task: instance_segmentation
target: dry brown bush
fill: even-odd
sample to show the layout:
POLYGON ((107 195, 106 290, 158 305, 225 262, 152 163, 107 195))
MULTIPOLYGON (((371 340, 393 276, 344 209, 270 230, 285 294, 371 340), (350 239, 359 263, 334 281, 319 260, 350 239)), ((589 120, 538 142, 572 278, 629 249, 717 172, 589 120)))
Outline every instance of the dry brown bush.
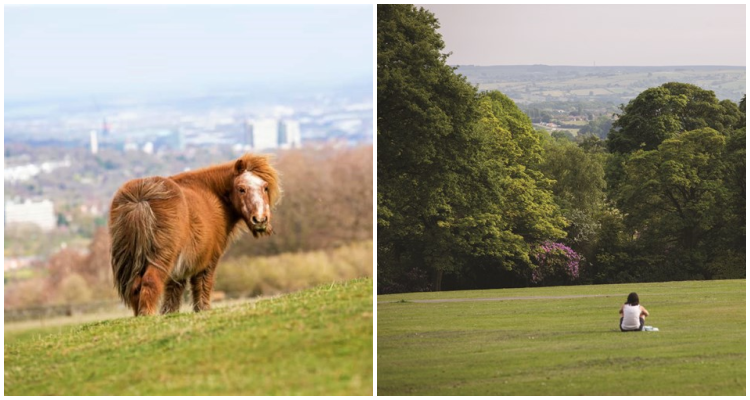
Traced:
POLYGON ((87 302, 93 300, 93 291, 83 276, 77 273, 71 273, 63 278, 58 287, 58 296, 56 300, 57 303, 68 304, 77 304, 87 302))
POLYGON ((48 304, 48 284, 46 278, 42 277, 36 277, 28 279, 14 282, 6 284, 4 292, 4 308, 18 308, 36 305, 48 304))
POLYGON ((373 277, 373 241, 365 241, 353 243, 334 249, 260 257, 240 257, 221 260, 216 275, 216 289, 234 295, 271 295, 298 290, 324 283, 349 280, 360 277, 373 277))
POLYGON ((280 171, 284 193, 283 200, 274 212, 273 221, 275 233, 272 237, 258 240, 246 235, 230 247, 227 257, 267 255, 332 248, 357 240, 372 240, 373 224, 373 146, 339 149, 309 149, 285 151, 279 154, 273 165, 280 171))

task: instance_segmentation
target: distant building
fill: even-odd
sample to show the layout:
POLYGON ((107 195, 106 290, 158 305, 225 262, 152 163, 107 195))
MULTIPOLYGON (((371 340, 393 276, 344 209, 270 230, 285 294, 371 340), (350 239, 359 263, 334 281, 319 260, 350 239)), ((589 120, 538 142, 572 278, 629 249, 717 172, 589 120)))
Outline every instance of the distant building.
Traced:
POLYGON ((177 150, 181 152, 185 150, 186 146, 185 137, 184 133, 182 132, 180 128, 176 128, 172 133, 167 139, 170 147, 175 150, 177 150))
POLYGON ((4 271, 8 271, 18 269, 30 267, 33 263, 41 261, 41 257, 35 256, 27 256, 23 257, 4 257, 4 271))
POLYGON ((276 149, 279 145, 279 127, 278 122, 274 119, 260 119, 258 120, 251 120, 247 122, 245 145, 249 145, 254 150, 276 149))
POLYGON ((297 121, 288 120, 284 120, 279 122, 279 147, 284 149, 293 148, 297 148, 301 147, 301 136, 300 123, 297 121))
POLYGON ((129 138, 125 140, 126 141, 122 144, 123 148, 123 151, 127 152, 130 151, 137 151, 139 147, 137 142, 134 141, 129 138))
POLYGON ((49 173, 56 169, 71 166, 71 161, 67 155, 63 161, 50 161, 44 162, 39 165, 33 164, 29 164, 11 167, 4 167, 4 180, 13 183, 15 183, 28 180, 41 173, 49 173))
POLYGON ((48 200, 43 200, 39 202, 33 202, 27 199, 23 202, 19 203, 6 199, 4 212, 5 216, 5 226, 20 223, 30 223, 39 226, 42 230, 47 231, 55 229, 57 221, 54 211, 54 205, 52 201, 48 200))
POLYGON ((248 120, 244 127, 244 142, 242 147, 254 150, 264 150, 280 148, 297 148, 301 147, 301 137, 300 122, 292 120, 259 119, 257 120, 248 120))
POLYGON ((183 152, 186 148, 186 142, 185 135, 179 127, 171 129, 159 128, 140 129, 123 132, 121 136, 123 138, 117 141, 119 147, 125 152, 132 151, 142 151, 149 154, 161 153, 165 151, 174 151, 183 152))
POLYGON ((145 143, 143 147, 143 152, 147 154, 153 154, 154 150, 154 143, 149 141, 145 143))
POLYGON ((96 155, 98 152, 98 141, 97 134, 96 130, 92 130, 90 133, 90 148, 91 154, 96 155))

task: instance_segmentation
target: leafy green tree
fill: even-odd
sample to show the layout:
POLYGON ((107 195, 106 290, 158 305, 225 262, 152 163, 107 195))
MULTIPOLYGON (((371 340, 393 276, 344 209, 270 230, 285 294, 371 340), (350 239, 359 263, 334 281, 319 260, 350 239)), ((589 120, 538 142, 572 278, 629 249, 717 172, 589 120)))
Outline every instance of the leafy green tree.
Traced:
POLYGON ((586 153, 602 154, 606 152, 606 142, 595 136, 583 136, 579 143, 579 145, 586 153))
POLYGON ((727 189, 729 196, 729 203, 726 212, 729 216, 718 240, 713 245, 722 252, 710 266, 712 276, 717 278, 746 277, 744 268, 740 270, 730 268, 734 266, 745 265, 746 234, 746 129, 744 125, 745 117, 745 98, 743 97, 739 108, 742 115, 743 126, 729 134, 726 143, 724 165, 724 185, 727 189))
MULTIPOLYGON (((567 236, 563 242, 573 248, 587 260, 593 260, 595 256, 594 252, 601 227, 599 217, 605 206, 605 193, 606 183, 604 179, 604 166, 607 155, 596 142, 602 142, 597 138, 592 136, 580 146, 565 140, 552 140, 545 142, 545 155, 540 167, 546 177, 554 181, 551 187, 555 201, 568 223, 566 230, 567 236)), ((584 273, 589 263, 584 262, 584 273)))
MULTIPOLYGON (((624 164, 625 178, 621 185, 618 199, 621 208, 627 216, 625 220, 627 228, 637 236, 640 242, 649 244, 651 255, 655 257, 650 261, 661 264, 657 279, 709 279, 714 278, 710 266, 729 252, 735 256, 738 249, 726 244, 736 232, 736 223, 740 209, 733 202, 732 192, 727 185, 727 138, 712 128, 701 128, 680 134, 661 143, 657 149, 649 151, 638 150, 624 164)), ((728 265, 729 271, 722 274, 736 276, 744 272, 744 256, 742 264, 728 265)), ((741 214, 744 219, 744 206, 741 214)))
POLYGON ((566 130, 555 130, 550 133, 551 137, 555 138, 556 139, 563 139, 571 142, 575 140, 575 136, 570 132, 566 130))
POLYGON ((746 125, 746 117, 745 119, 746 111, 746 94, 740 102, 739 101, 738 107, 741 114, 741 119, 739 122, 739 127, 743 129, 746 125))
MULTIPOLYGON (((476 128, 482 141, 478 155, 486 159, 490 170, 494 174, 493 179, 485 184, 472 183, 473 185, 494 188, 493 196, 484 196, 487 207, 494 207, 493 212, 506 222, 513 234, 520 235, 526 243, 533 243, 548 239, 556 239, 564 236, 563 228, 565 223, 554 201, 551 189, 553 182, 545 177, 540 167, 544 159, 544 148, 538 135, 527 118, 508 97, 497 91, 492 91, 483 95, 479 102, 482 115, 476 128)), ((524 247, 523 252, 528 255, 528 247, 524 247)))
POLYGON ((689 84, 670 82, 657 87, 645 90, 625 106, 621 106, 621 113, 613 125, 608 137, 608 149, 614 153, 630 153, 640 149, 649 151, 656 149, 664 140, 675 137, 679 133, 708 127, 725 134, 740 126, 742 114, 734 103, 727 101, 719 102, 714 93, 689 84))
POLYGON ((604 153, 586 152, 583 147, 563 139, 548 142, 545 148, 545 157, 541 164, 541 168, 545 176, 553 180, 552 189, 558 205, 564 210, 576 209, 593 211, 601 207, 604 202, 604 191, 606 184, 604 177, 604 153))
POLYGON ((378 285, 388 286, 387 290, 424 290, 424 276, 429 276, 432 290, 441 290, 444 275, 458 279, 466 275, 481 276, 481 268, 508 270, 530 265, 528 242, 562 237, 564 223, 547 188, 548 183, 535 167, 541 160, 542 148, 527 116, 520 111, 510 99, 498 92, 478 96, 475 88, 445 63, 448 54, 442 54, 443 42, 436 30, 439 26, 434 16, 426 10, 409 5, 378 5, 378 285))
POLYGON ((607 116, 603 115, 596 118, 597 119, 590 118, 588 123, 581 128, 578 133, 581 136, 594 136, 605 140, 607 136, 611 128, 612 128, 613 120, 607 116))
POLYGON ((634 248, 634 243, 624 224, 624 217, 617 208, 607 207, 597 215, 596 220, 599 224, 598 234, 590 257, 588 267, 582 271, 582 282, 592 283, 637 282, 641 276, 638 266, 634 261, 638 253, 634 248))
POLYGON ((452 250, 466 267, 461 274, 472 276, 462 280, 469 287, 495 287, 508 284, 508 280, 526 279, 533 264, 529 256, 534 244, 549 240, 564 237, 565 221, 554 202, 550 186, 552 182, 544 177, 539 167, 544 155, 539 135, 533 128, 528 117, 520 111, 508 97, 497 91, 485 93, 478 100, 479 119, 473 132, 477 150, 454 163, 459 167, 465 202, 455 202, 452 214, 441 222, 454 243, 452 250))
POLYGON ((393 276, 394 281, 411 269, 433 270, 434 287, 439 288, 443 272, 455 270, 457 263, 446 242, 451 243, 450 236, 443 222, 453 213, 453 204, 465 196, 459 186, 461 179, 456 171, 455 161, 466 157, 466 153, 475 151, 476 143, 470 139, 471 123, 476 117, 475 88, 446 64, 447 54, 442 53, 445 44, 437 31, 439 24, 433 14, 426 10, 409 5, 378 5, 377 13, 378 91, 378 245, 379 269, 384 277, 393 276))

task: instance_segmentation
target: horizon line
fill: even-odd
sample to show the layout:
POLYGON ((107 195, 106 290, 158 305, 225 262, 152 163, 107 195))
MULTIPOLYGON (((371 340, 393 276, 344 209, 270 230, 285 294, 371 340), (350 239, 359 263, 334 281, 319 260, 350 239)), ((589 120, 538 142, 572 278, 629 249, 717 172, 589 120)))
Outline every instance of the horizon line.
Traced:
POLYGON ((449 65, 458 67, 463 66, 486 67, 522 67, 535 66, 558 67, 580 67, 587 68, 610 67, 625 67, 642 68, 646 67, 651 68, 691 67, 719 67, 742 68, 747 68, 746 65, 732 65, 708 64, 700 65, 702 64, 666 65, 584 65, 562 64, 540 64, 491 64, 487 65, 477 64, 449 64, 449 65))

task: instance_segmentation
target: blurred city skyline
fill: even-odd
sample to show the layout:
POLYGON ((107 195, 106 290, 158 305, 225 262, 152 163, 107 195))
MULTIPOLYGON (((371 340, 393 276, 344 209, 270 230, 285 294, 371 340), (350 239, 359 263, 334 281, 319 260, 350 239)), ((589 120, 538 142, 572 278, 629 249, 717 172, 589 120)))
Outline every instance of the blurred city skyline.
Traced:
POLYGON ((162 95, 166 93, 203 93, 218 89, 262 90, 267 93, 292 90, 312 90, 371 81, 374 61, 371 44, 373 32, 372 5, 289 5, 285 6, 231 5, 216 6, 196 5, 122 6, 118 5, 96 6, 89 5, 61 6, 5 6, 5 101, 31 101, 74 96, 121 95, 162 95))

